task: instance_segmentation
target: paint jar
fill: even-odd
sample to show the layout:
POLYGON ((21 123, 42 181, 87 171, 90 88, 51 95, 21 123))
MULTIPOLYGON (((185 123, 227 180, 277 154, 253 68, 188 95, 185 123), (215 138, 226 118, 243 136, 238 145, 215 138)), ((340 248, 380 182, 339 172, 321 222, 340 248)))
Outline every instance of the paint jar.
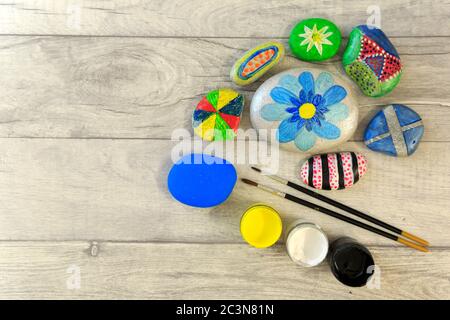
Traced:
POLYGON ((309 267, 317 266, 326 258, 329 245, 327 236, 319 226, 313 223, 300 220, 298 220, 291 224, 286 233, 286 249, 289 256, 293 262, 302 266, 309 267))
POLYGON ((282 231, 282 221, 277 211, 271 207, 263 204, 254 204, 246 210, 242 216, 240 223, 240 231, 244 240, 251 245, 257 248, 266 248, 271 246, 277 242, 281 235, 282 231))
POLYGON ((368 249, 354 239, 347 237, 343 237, 334 241, 330 246, 329 263, 333 274, 342 284, 352 287, 360 287, 366 285, 375 270, 375 264, 372 256, 368 249))

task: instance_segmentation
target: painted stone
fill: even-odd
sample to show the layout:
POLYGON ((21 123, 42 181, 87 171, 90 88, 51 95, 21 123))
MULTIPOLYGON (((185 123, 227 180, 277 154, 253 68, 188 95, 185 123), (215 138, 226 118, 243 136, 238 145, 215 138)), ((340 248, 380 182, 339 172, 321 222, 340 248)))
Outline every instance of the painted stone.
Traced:
POLYGON ((353 152, 340 152, 338 153, 332 153, 316 155, 309 158, 303 165, 300 170, 300 179, 306 184, 316 189, 327 190, 338 190, 350 187, 359 181, 360 178, 365 175, 367 168, 367 160, 362 154, 353 152))
POLYGON ((405 157, 414 153, 417 149, 424 132, 424 127, 421 117, 412 109, 404 105, 398 104, 394 104, 386 107, 375 115, 369 123, 365 131, 364 136, 365 143, 370 150, 381 152, 393 156, 405 157))
POLYGON ((279 142, 282 147, 288 150, 315 153, 329 149, 349 139, 353 134, 357 126, 358 114, 357 104, 349 89, 348 80, 336 74, 312 68, 306 69, 292 69, 278 74, 268 79, 257 89, 252 100, 250 114, 253 127, 258 130, 260 139, 268 139, 274 142, 279 142))
POLYGON ((293 28, 290 35, 289 44, 292 51, 295 56, 302 60, 309 61, 322 61, 330 58, 337 54, 341 43, 341 33, 335 24, 328 20, 319 18, 312 18, 301 21, 293 28))
POLYGON ((260 45, 247 51, 241 58, 236 61, 231 70, 230 77, 234 83, 240 86, 244 86, 253 83, 279 62, 283 59, 285 50, 283 44, 273 41, 271 41, 260 45))
POLYGON ((204 154, 190 154, 181 158, 171 169, 168 176, 168 187, 169 191, 175 199, 184 204, 195 207, 212 207, 220 204, 228 198, 233 189, 237 179, 236 171, 233 165, 224 159, 204 154))
POLYGON ((192 119, 192 123, 195 133, 203 139, 208 141, 219 140, 231 140, 235 137, 240 121, 244 105, 244 97, 236 91, 226 88, 211 91, 199 102, 194 111, 192 119))
POLYGON ((364 94, 371 97, 380 97, 390 92, 396 87, 400 80, 402 72, 402 66, 400 58, 395 48, 383 31, 377 28, 364 25, 360 25, 352 30, 350 34, 348 44, 343 56, 343 65, 347 74, 356 82, 364 94))

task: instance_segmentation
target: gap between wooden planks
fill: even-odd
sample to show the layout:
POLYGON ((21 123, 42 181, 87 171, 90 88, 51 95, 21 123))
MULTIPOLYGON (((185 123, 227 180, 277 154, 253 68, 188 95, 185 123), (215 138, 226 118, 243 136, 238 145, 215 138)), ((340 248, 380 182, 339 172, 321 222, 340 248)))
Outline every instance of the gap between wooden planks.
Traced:
MULTIPOLYGON (((0 157, 0 228, 1 240, 83 240, 96 239, 128 241, 242 242, 238 226, 241 213, 251 204, 262 201, 272 205, 279 210, 287 222, 297 218, 307 218, 319 224, 332 236, 350 235, 368 244, 395 245, 385 239, 291 203, 245 186, 239 182, 228 201, 217 207, 209 209, 190 208, 174 201, 167 190, 166 181, 167 174, 172 164, 171 151, 177 142, 160 140, 65 139, 0 139, 2 150, 0 157)), ((450 143, 424 142, 412 157, 400 159, 388 157, 378 153, 370 152, 360 143, 347 143, 336 149, 364 152, 369 162, 368 172, 359 183, 345 192, 332 192, 333 198, 360 209, 430 241, 434 246, 446 246, 450 244, 448 209, 448 188, 450 143)), ((307 156, 292 152, 280 152, 279 175, 298 182, 298 169, 307 156)), ((239 177, 245 176, 261 182, 271 183, 244 165, 237 165, 239 177)))
MULTIPOLYGON (((233 61, 247 49, 261 41, 253 39, 130 39, 82 37, 73 38, 57 37, 3 37, 0 49, 0 61, 3 71, 0 75, 0 137, 121 138, 151 138, 168 139, 176 128, 191 128, 192 109, 205 93, 214 88, 232 86, 228 74, 233 61)), ((444 84, 450 76, 450 38, 436 38, 397 38, 393 40, 404 60, 405 70, 401 83, 395 91, 385 97, 378 99, 364 97, 356 87, 349 81, 360 106, 360 121, 359 128, 353 139, 360 142, 365 125, 374 114, 388 103, 403 103, 411 106, 422 116, 426 127, 425 141, 450 141, 446 112, 450 106, 450 88, 444 84)), ((292 57, 287 57, 284 62, 269 73, 264 79, 280 71, 294 67, 318 67, 343 73, 338 57, 334 61, 314 65, 302 62, 292 57)), ((243 92, 247 101, 242 120, 241 128, 250 129, 249 106, 254 90, 260 85, 261 81, 248 87, 236 89, 243 92)))

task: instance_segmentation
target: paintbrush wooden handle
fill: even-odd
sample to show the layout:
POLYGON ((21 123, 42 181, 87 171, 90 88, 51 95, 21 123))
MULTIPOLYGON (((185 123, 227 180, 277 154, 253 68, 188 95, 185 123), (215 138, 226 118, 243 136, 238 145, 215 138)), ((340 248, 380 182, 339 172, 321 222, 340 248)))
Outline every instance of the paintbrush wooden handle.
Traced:
POLYGON ((378 234, 390 239, 397 241, 398 237, 394 235, 366 224, 364 223, 331 210, 324 207, 319 206, 307 201, 296 197, 286 193, 285 198, 294 202, 298 203, 325 214, 357 226, 378 234))
POLYGON ((428 249, 419 245, 417 245, 409 241, 374 227, 366 224, 362 222, 338 213, 326 208, 312 203, 302 199, 289 194, 285 194, 285 198, 289 200, 305 206, 325 214, 346 222, 359 227, 380 235, 385 237, 408 246, 417 250, 424 252, 428 252, 428 249))
POLYGON ((428 249, 422 246, 416 244, 387 232, 374 227, 370 225, 364 223, 331 210, 324 207, 320 206, 287 193, 282 192, 278 190, 255 182, 251 180, 244 178, 240 179, 245 183, 261 189, 265 191, 278 196, 289 200, 317 211, 333 217, 372 232, 376 234, 380 235, 420 251, 428 252, 428 249))
POLYGON ((335 207, 345 211, 358 217, 380 226, 397 234, 401 235, 422 245, 427 246, 430 244, 425 240, 413 235, 393 226, 373 217, 339 202, 335 200, 329 198, 316 192, 294 183, 287 180, 287 185, 299 191, 308 195, 331 205, 335 207))

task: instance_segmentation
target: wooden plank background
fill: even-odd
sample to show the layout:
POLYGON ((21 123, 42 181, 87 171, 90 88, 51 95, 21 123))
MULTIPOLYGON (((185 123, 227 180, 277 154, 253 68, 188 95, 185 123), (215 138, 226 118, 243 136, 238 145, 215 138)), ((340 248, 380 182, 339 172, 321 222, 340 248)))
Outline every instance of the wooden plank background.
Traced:
MULTIPOLYGON (((25 1, 1 0, 0 5, 0 193, 0 298, 172 298, 375 299, 390 298, 437 299, 450 298, 450 221, 449 217, 450 173, 450 90, 447 84, 450 74, 450 1, 371 1, 380 9, 382 27, 396 46, 405 64, 405 72, 399 87, 390 95, 377 99, 366 98, 355 89, 360 108, 360 126, 353 138, 339 149, 363 151, 369 159, 369 172, 354 189, 332 193, 334 197, 426 238, 432 243, 432 254, 417 253, 366 232, 264 194, 239 183, 228 201, 214 209, 192 209, 173 201, 167 191, 165 179, 171 165, 172 131, 178 128, 190 129, 190 115, 195 104, 204 93, 213 88, 232 85, 228 76, 233 61, 249 48, 267 39, 276 39, 286 44, 290 29, 299 20, 314 16, 330 18, 337 23, 346 37, 353 26, 365 23, 372 9, 362 1, 319 1, 195 0, 25 1), (281 244, 266 250, 256 250, 244 244, 238 230, 240 215, 248 205, 261 200, 278 208, 286 222, 302 217, 322 225, 331 239, 347 234, 369 246, 381 271, 380 288, 348 288, 335 281, 326 264, 314 269, 295 267, 287 257, 281 244), (427 129, 417 154, 405 159, 390 158, 367 150, 361 141, 364 127, 377 110, 392 102, 408 104, 422 115, 427 129), (80 288, 71 288, 67 283, 73 266, 80 269, 80 288)), ((298 153, 280 152, 280 174, 295 181, 300 163, 307 157, 298 153)), ((297 60, 290 54, 270 74, 294 67, 312 65, 297 60)), ((319 64, 322 68, 341 72, 340 57, 319 64)), ((262 180, 244 165, 237 165, 239 175, 262 180)), ((240 90, 249 101, 261 81, 240 90)), ((242 129, 250 128, 248 103, 243 116, 242 129)))

